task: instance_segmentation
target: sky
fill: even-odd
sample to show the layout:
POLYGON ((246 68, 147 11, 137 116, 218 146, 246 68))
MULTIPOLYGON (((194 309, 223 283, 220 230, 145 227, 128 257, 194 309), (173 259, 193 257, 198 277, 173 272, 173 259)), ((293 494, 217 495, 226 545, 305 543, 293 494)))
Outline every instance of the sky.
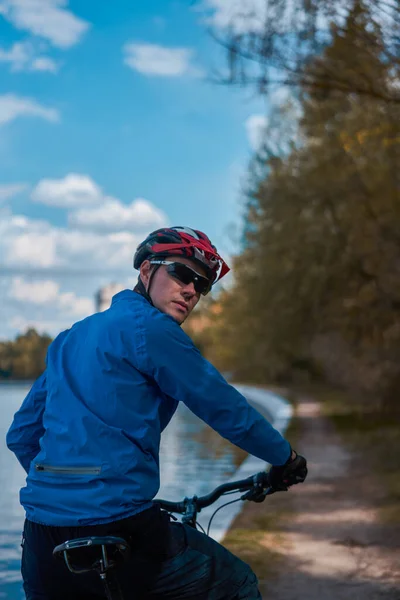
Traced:
MULTIPOLYGON (((95 311, 94 296, 99 287, 114 281, 131 288, 138 277, 131 264, 135 248, 150 231, 167 225, 183 225, 206 231, 222 255, 228 256, 238 249, 246 168, 266 123, 263 104, 254 94, 211 82, 212 74, 225 68, 225 53, 209 33, 221 34, 231 22, 241 31, 259 27, 252 14, 244 21, 242 0, 147 0, 141 3, 130 0, 0 0, 0 339, 11 339, 31 326, 54 335, 95 311)), ((249 9, 262 10, 263 0, 248 0, 249 9)))

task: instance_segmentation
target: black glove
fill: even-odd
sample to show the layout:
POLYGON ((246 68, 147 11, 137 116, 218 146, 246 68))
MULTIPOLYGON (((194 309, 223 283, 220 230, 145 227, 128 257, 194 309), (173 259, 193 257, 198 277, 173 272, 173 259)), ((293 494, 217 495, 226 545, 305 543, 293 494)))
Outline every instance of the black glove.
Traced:
POLYGON ((296 453, 296 457, 292 459, 292 451, 288 460, 284 465, 271 467, 269 473, 269 479, 271 487, 276 490, 285 491, 292 485, 304 482, 308 472, 306 459, 302 456, 296 453))

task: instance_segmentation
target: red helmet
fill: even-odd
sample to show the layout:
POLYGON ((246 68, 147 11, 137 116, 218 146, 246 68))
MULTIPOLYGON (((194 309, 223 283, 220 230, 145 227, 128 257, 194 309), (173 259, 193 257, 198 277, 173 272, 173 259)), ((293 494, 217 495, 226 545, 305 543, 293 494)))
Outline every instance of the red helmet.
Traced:
POLYGON ((149 234, 147 238, 138 246, 134 256, 133 267, 138 270, 144 260, 156 257, 160 258, 170 256, 183 256, 196 262, 202 266, 205 270, 208 278, 214 283, 223 277, 230 269, 218 253, 216 248, 209 239, 203 232, 186 227, 176 227, 159 229, 149 234))

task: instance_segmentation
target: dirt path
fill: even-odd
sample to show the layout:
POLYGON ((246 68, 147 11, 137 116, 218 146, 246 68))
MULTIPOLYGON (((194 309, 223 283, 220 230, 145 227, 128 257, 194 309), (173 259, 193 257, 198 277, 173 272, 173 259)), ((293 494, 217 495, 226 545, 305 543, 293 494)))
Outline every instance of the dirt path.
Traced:
POLYGON ((233 528, 245 529, 248 525, 254 531, 254 521, 260 523, 261 510, 268 511, 270 519, 275 512, 279 518, 274 531, 263 530, 260 548, 272 549, 281 556, 280 560, 273 561, 268 576, 264 579, 261 570, 257 569, 263 598, 277 600, 373 600, 377 599, 400 600, 400 532, 392 526, 380 524, 375 507, 380 494, 368 468, 368 455, 363 458, 349 454, 329 420, 321 416, 319 404, 306 396, 299 401, 298 414, 300 429, 298 448, 307 458, 309 463, 309 476, 306 484, 298 486, 288 493, 275 494, 260 505, 249 504, 235 521, 233 528))

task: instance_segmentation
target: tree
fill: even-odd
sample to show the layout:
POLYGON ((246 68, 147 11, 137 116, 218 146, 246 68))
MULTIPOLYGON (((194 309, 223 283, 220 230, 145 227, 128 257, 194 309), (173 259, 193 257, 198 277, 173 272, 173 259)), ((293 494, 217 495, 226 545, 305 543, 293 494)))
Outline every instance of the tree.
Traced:
POLYGON ((400 104, 400 90, 398 83, 400 72, 400 3, 396 0, 352 0, 348 2, 337 0, 265 0, 258 18, 251 9, 246 10, 247 2, 243 3, 241 10, 232 21, 231 27, 221 35, 214 34, 215 38, 227 49, 228 75, 218 77, 224 83, 255 87, 260 93, 265 94, 272 86, 281 85, 317 91, 335 90, 344 94, 354 94, 400 104), (361 46, 373 61, 379 55, 381 63, 389 66, 386 75, 388 84, 381 87, 381 81, 374 78, 374 68, 370 69, 368 61, 354 65, 351 58, 361 46), (315 60, 327 47, 331 46, 333 38, 342 38, 346 45, 346 55, 335 54, 335 63, 315 60), (368 46, 371 42, 370 30, 380 31, 379 45, 368 46), (364 17, 368 13, 368 27, 365 27, 364 17))
POLYGON ((384 395, 397 373, 400 354, 400 237, 398 226, 400 215, 399 155, 400 151, 400 106, 385 99, 390 90, 391 65, 387 63, 382 29, 371 22, 368 9, 356 1, 342 28, 333 30, 330 44, 305 67, 304 75, 333 72, 340 63, 345 72, 363 74, 368 71, 369 79, 379 83, 383 98, 370 94, 348 93, 331 86, 301 86, 298 95, 301 111, 298 140, 285 153, 270 147, 268 134, 262 152, 255 160, 251 174, 245 224, 245 243, 243 252, 236 260, 236 283, 224 300, 224 322, 220 323, 220 346, 228 331, 236 343, 230 354, 231 368, 243 377, 270 379, 288 377, 295 365, 302 365, 317 371, 322 365, 326 373, 335 373, 336 381, 384 395), (336 339, 346 351, 346 363, 338 376, 332 365, 338 359, 336 339))
POLYGON ((45 359, 48 347, 52 340, 48 335, 39 335, 34 328, 30 328, 23 334, 17 336, 14 342, 6 342, 0 343, 0 378, 31 379, 35 379, 45 370, 45 359))

